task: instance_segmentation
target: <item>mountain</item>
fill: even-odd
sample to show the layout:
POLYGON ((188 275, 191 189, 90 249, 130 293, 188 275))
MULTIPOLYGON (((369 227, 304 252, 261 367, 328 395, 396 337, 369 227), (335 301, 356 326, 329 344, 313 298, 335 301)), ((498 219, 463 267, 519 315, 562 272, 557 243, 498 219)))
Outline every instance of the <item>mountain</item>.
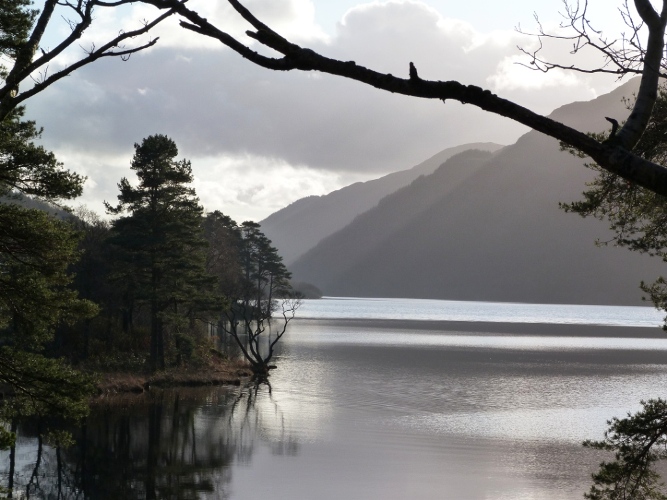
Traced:
MULTIPOLYGON (((515 143, 496 152, 468 151, 451 157, 432 174, 417 179, 407 186, 383 198, 378 205, 359 216, 344 228, 326 238, 290 266, 296 280, 314 283, 327 295, 431 298, 465 300, 603 304, 640 304, 638 285, 641 280, 653 280, 662 273, 662 261, 619 248, 594 246, 595 238, 608 239, 611 235, 605 222, 583 218, 560 211, 558 202, 579 199, 593 173, 584 167, 582 160, 560 150, 557 141, 531 130, 515 143)), ((554 118, 584 130, 598 131, 606 128, 605 116, 620 118, 627 114, 621 97, 632 95, 636 82, 632 81, 613 92, 592 101, 564 106, 551 114, 554 118)))
POLYGON ((5 196, 0 196, 0 203, 15 204, 27 209, 34 209, 43 211, 59 219, 68 219, 72 217, 72 214, 64 209, 49 202, 18 193, 5 196))
POLYGON ((448 148, 410 169, 390 174, 378 179, 356 183, 323 196, 311 196, 303 198, 276 212, 260 222, 262 230, 280 252, 285 264, 290 264, 324 238, 345 227, 358 215, 372 208, 384 197, 407 185, 420 176, 430 174, 449 158, 465 150, 476 149, 495 151, 503 147, 493 143, 475 143, 448 148))

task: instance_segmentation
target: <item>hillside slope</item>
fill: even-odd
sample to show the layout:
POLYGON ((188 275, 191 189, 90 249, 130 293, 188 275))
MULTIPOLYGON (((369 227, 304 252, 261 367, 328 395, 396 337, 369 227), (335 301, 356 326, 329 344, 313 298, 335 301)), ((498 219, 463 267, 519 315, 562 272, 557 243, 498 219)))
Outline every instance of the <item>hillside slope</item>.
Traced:
POLYGON ((492 143, 475 143, 446 149, 410 169, 393 173, 371 181, 356 183, 323 196, 312 196, 303 198, 276 212, 260 222, 263 232, 278 249, 286 264, 290 264, 324 238, 343 228, 358 215, 372 208, 384 197, 407 185, 419 176, 430 174, 449 158, 467 149, 480 149, 494 152, 503 146, 492 143))
MULTIPOLYGON (((593 174, 582 166, 583 161, 559 150, 557 141, 533 131, 496 153, 470 152, 454 156, 435 172, 384 198, 379 205, 358 217, 349 225, 324 240, 290 267, 296 279, 314 283, 328 295, 439 298, 443 299, 598 304, 639 304, 641 295, 638 289, 639 280, 654 280, 662 271, 662 262, 618 248, 597 248, 593 241, 598 237, 605 239, 610 235, 605 223, 562 213, 557 202, 578 199, 593 174), (471 173, 462 180, 459 173, 465 170, 471 173)), ((588 130, 605 129, 604 116, 622 117, 625 112, 620 97, 631 95, 634 81, 612 93, 587 103, 573 103, 552 113, 558 119, 588 130)))

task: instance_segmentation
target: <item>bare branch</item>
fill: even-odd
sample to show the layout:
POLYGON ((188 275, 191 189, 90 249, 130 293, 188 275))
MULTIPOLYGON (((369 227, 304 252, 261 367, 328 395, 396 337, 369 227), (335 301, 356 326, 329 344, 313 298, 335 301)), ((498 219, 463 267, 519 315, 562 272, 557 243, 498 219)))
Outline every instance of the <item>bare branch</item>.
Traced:
POLYGON ((641 17, 649 29, 648 39, 646 45, 646 50, 643 57, 643 69, 641 82, 636 101, 631 113, 626 122, 616 135, 613 140, 626 148, 631 149, 636 145, 644 131, 650 119, 657 96, 665 45, 664 41, 667 24, 667 16, 658 16, 648 0, 635 0, 635 4, 641 17))
POLYGON ((588 2, 571 4, 564 0, 565 12, 563 16, 566 21, 560 25, 570 34, 563 36, 551 33, 546 33, 538 20, 538 32, 531 34, 539 40, 539 47, 531 52, 521 48, 522 52, 530 57, 529 68, 545 72, 555 69, 561 69, 587 73, 603 73, 616 74, 621 77, 627 74, 642 74, 642 79, 634 108, 626 122, 611 139, 627 149, 633 149, 648 124, 656 98, 659 79, 667 77, 663 56, 665 29, 667 25, 667 2, 663 2, 663 10, 661 16, 656 12, 649 0, 635 0, 634 4, 641 23, 635 23, 626 0, 620 12, 625 23, 630 29, 630 36, 623 35, 621 40, 608 40, 603 37, 601 31, 595 30, 587 17, 588 2), (549 62, 540 56, 544 39, 567 40, 574 42, 571 54, 575 54, 584 48, 589 47, 596 50, 604 56, 604 62, 600 67, 590 68, 549 62), (647 44, 643 45, 640 32, 645 26, 648 31, 647 44))
MULTIPOLYGON (((613 139, 601 142, 583 132, 536 113, 479 87, 454 81, 430 81, 419 78, 403 79, 358 65, 354 62, 332 59, 288 41, 256 18, 236 0, 227 0, 256 31, 246 31, 247 35, 266 47, 278 52, 282 57, 269 57, 256 52, 227 33, 220 30, 176 0, 143 0, 161 9, 172 9, 185 19, 180 25, 184 28, 218 40, 253 63, 272 70, 286 70, 318 71, 358 81, 385 91, 426 99, 455 100, 516 121, 565 143, 583 152, 607 170, 659 194, 667 195, 667 169, 660 165, 646 160, 631 152, 650 114, 657 95, 657 86, 661 73, 662 51, 667 14, 659 16, 659 24, 650 13, 644 14, 651 24, 645 58, 641 60, 638 52, 625 55, 615 52, 613 41, 596 42, 586 34, 590 31, 599 36, 599 31, 593 29, 586 17, 587 3, 570 8, 567 2, 565 19, 575 30, 575 36, 570 38, 575 53, 589 46, 610 54, 609 62, 622 74, 641 72, 642 82, 635 106, 629 118, 613 139)), ((633 35, 628 43, 632 47, 641 48, 637 37, 633 35)), ((593 72, 612 72, 604 67, 593 72)), ((634 34, 640 29, 632 24, 634 34)), ((535 57, 535 65, 542 62, 535 57)), ((563 68, 577 70, 575 66, 563 68)), ((548 36, 543 32, 537 36, 548 36)))
POLYGON ((150 22, 144 21, 141 28, 121 33, 98 48, 94 45, 84 50, 85 56, 59 71, 47 76, 48 71, 43 70, 38 81, 27 91, 17 92, 19 84, 29 78, 35 79, 30 75, 42 68, 48 68, 49 63, 73 45, 93 23, 93 7, 113 7, 133 3, 133 0, 120 0, 113 2, 107 2, 96 0, 80 1, 76 3, 47 0, 45 6, 36 23, 29 40, 21 50, 0 89, 0 119, 23 102, 74 71, 103 57, 118 57, 125 61, 132 54, 151 47, 157 43, 158 38, 152 39, 145 43, 126 48, 122 45, 125 41, 144 35, 175 12, 173 9, 169 9, 150 22), (71 28, 72 32, 54 48, 48 51, 41 50, 41 56, 34 58, 46 28, 57 4, 72 9, 80 19, 67 21, 71 28))
MULTIPOLYGON (((642 44, 639 34, 645 24, 641 23, 637 25, 631 14, 626 0, 619 12, 629 30, 629 36, 622 34, 621 39, 608 39, 604 37, 601 31, 594 28, 587 16, 588 5, 586 0, 583 5, 578 2, 572 4, 564 0, 564 13, 560 13, 563 19, 560 25, 561 33, 546 32, 536 15, 537 32, 529 32, 517 27, 517 32, 537 38, 539 46, 534 50, 529 50, 519 45, 518 49, 529 57, 529 63, 522 65, 530 69, 545 72, 558 69, 588 74, 601 73, 615 75, 620 78, 626 75, 642 75, 645 50, 642 44), (601 65, 593 67, 586 67, 573 64, 564 64, 550 61, 541 56, 544 46, 545 39, 569 42, 573 45, 569 53, 574 55, 585 49, 595 50, 603 56, 603 61, 601 65)), ((667 67, 661 66, 661 77, 667 77, 667 67)))

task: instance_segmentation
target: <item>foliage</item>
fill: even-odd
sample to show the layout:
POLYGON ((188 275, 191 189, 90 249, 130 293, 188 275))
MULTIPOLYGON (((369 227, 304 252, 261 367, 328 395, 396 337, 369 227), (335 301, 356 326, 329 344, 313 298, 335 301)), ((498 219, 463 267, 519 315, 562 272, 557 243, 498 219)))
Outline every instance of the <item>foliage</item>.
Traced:
POLYGON ((95 213, 81 205, 70 213, 66 220, 71 227, 78 235, 78 260, 70 264, 69 269, 73 275, 72 286, 78 293, 80 297, 95 303, 100 309, 100 314, 94 318, 88 318, 75 326, 59 330, 58 340, 59 348, 75 361, 88 359, 92 350, 103 350, 108 351, 111 347, 111 327, 112 310, 119 302, 118 293, 108 280, 112 262, 107 242, 110 232, 110 223, 102 219, 95 213))
MULTIPOLYGON (((595 164, 586 165, 598 173, 597 177, 588 184, 588 189, 583 193, 584 199, 571 203, 562 203, 561 206, 565 211, 577 213, 584 217, 591 216, 601 220, 608 220, 615 236, 609 241, 597 242, 602 245, 610 243, 635 251, 659 257, 667 262, 667 199, 605 170, 595 164)), ((664 164, 667 160, 667 141, 663 140, 667 132, 667 89, 661 88, 651 121, 635 150, 636 153, 652 161, 664 164)), ((659 277, 656 281, 650 284, 642 282, 640 286, 657 308, 667 311, 667 285, 663 277, 659 277)))
MULTIPOLYGON (((593 477, 594 483, 586 497, 593 500, 620 500, 667 499, 666 495, 661 488, 660 477, 654 468, 655 463, 667 457, 667 402, 659 399, 642 402, 643 409, 635 414, 623 419, 613 418, 602 442, 586 441, 585 446, 615 452, 615 461, 603 462, 593 477)), ((564 210, 608 221, 614 234, 611 240, 597 243, 603 245, 611 243, 639 252, 659 257, 667 263, 667 198, 627 181, 593 164, 586 165, 598 173, 597 177, 589 184, 583 200, 561 205, 564 210)), ((637 154, 652 161, 664 164, 667 159, 667 143, 664 139, 667 132, 667 89, 661 88, 652 117, 635 150, 637 154)), ((667 311, 667 281, 661 276, 653 284, 642 282, 640 286, 658 309, 667 311)), ((667 322, 662 328, 667 329, 667 322)))
POLYGON ((40 354, 13 347, 3 346, 0 350, 0 377, 6 383, 10 384, 13 390, 13 397, 9 399, 3 408, 3 416, 7 417, 15 415, 46 415, 63 417, 71 419, 78 419, 86 415, 88 410, 88 397, 95 391, 94 378, 75 370, 62 360, 49 358, 40 354))
POLYGON ((181 334, 193 321, 196 313, 213 307, 214 301, 210 289, 213 281, 205 272, 206 242, 202 235, 201 226, 202 209, 199 205, 193 188, 186 186, 193 180, 190 162, 186 160, 176 161, 178 151, 175 142, 163 135, 153 135, 136 145, 131 167, 139 178, 139 186, 133 187, 125 177, 119 183, 118 207, 106 204, 108 212, 112 214, 129 213, 114 220, 110 241, 117 251, 120 262, 115 278, 124 282, 128 300, 150 307, 151 338, 150 361, 152 370, 165 369, 166 328, 181 334))
POLYGON ((68 288, 71 278, 67 271, 68 265, 77 258, 77 236, 66 223, 55 219, 42 211, 25 209, 11 204, 0 204, 0 292, 0 328, 4 328, 0 335, 0 341, 5 344, 41 346, 51 338, 54 329, 60 322, 71 323, 82 317, 94 315, 96 309, 91 303, 78 299, 76 292, 68 288))
POLYGON ((234 339, 256 376, 265 377, 272 367, 270 363, 277 343, 285 333, 289 322, 293 319, 300 304, 299 298, 293 293, 289 282, 291 275, 282 262, 277 250, 261 231, 259 224, 247 220, 239 226, 230 218, 217 211, 207 215, 204 222, 205 234, 209 244, 208 270, 218 279, 218 290, 227 300, 222 312, 223 317, 220 326, 234 339), (271 324, 271 319, 279 309, 281 318, 279 325, 271 324))
MULTIPOLYGON (((0 204, 0 386, 12 396, 0 408, 0 419, 5 421, 17 415, 50 414, 76 419, 85 414, 87 398, 94 389, 90 378, 73 370, 63 361, 46 356, 44 350, 53 340, 56 329, 96 314, 97 309, 91 302, 80 299, 70 287, 72 278, 67 269, 78 257, 78 235, 69 225, 40 210, 27 208, 5 201, 0 204)), ((81 192, 83 178, 63 169, 52 154, 31 142, 40 136, 34 123, 21 121, 22 109, 0 122, 0 192, 8 201, 13 196, 27 194, 50 200, 74 197, 81 192)), ((0 433, 1 445, 11 444, 11 433, 4 429, 0 433)))
POLYGON ((8 57, 15 58, 18 51, 23 45, 28 38, 29 32, 32 27, 37 11, 28 8, 32 4, 31 0, 0 0, 0 54, 8 57))
POLYGON ((240 254, 242 242, 241 231, 234 220, 218 211, 206 214, 202 224, 204 237, 209 244, 206 261, 206 269, 209 274, 216 277, 218 290, 223 297, 236 297, 241 289, 244 274, 241 265, 240 254))
POLYGON ((75 198, 81 194, 85 178, 77 174, 64 169, 61 163, 57 161, 54 154, 31 142, 40 138, 42 131, 36 127, 35 122, 22 120, 24 110, 20 107, 7 118, 0 122, 0 195, 5 196, 13 192, 17 192, 50 200, 75 198))
POLYGON ((584 445, 591 448, 614 452, 615 457, 613 461, 601 463, 600 468, 593 476, 594 484, 585 497, 592 500, 666 500, 667 496, 661 488, 660 477, 653 467, 657 462, 667 458, 667 401, 656 399, 642 402, 643 409, 622 419, 614 418, 608 422, 609 426, 602 441, 586 441, 584 445))
POLYGON ((271 241, 261 232, 260 225, 251 221, 245 221, 241 226, 240 259, 244 277, 240 298, 247 309, 250 303, 257 311, 255 315, 270 319, 274 297, 287 295, 290 289, 289 281, 292 275, 284 265, 276 248, 271 245, 271 241))
MULTIPOLYGON (((43 343, 49 338, 55 325, 62 321, 70 322, 79 317, 95 313, 92 304, 77 300, 76 294, 67 288, 71 279, 66 269, 77 257, 77 234, 65 223, 49 216, 43 211, 23 208, 12 203, 0 203, 0 303, 0 327, 10 328, 12 333, 27 336, 34 342, 43 343)), ((34 123, 21 121, 22 109, 0 123, 0 194, 9 195, 16 193, 34 195, 50 200, 76 197, 81 191, 84 178, 62 168, 53 155, 31 142, 40 136, 34 123)))
POLYGON ((323 295, 322 291, 316 286, 310 283, 304 282, 291 283, 293 289, 300 294, 303 298, 308 299, 321 299, 323 295))

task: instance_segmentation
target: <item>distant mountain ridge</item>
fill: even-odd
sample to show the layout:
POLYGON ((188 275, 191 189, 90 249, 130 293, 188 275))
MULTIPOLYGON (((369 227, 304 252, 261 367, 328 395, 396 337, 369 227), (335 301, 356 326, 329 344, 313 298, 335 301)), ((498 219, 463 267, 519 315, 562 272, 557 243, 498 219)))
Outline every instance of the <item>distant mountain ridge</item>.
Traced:
MULTIPOLYGON (((327 295, 431 298, 467 300, 597 304, 640 304, 638 285, 641 280, 653 280, 663 272, 663 262, 624 249, 595 247, 593 240, 611 235, 605 222, 577 217, 560 211, 557 202, 578 199, 594 173, 583 167, 584 161, 560 150, 557 141, 531 130, 515 143, 496 152, 468 151, 452 156, 437 170, 384 197, 376 206, 359 215, 345 227, 322 240, 290 266, 296 280, 314 283, 327 295)), ((553 112, 554 118, 583 130, 600 131, 608 128, 604 116, 621 118, 627 114, 622 97, 631 97, 637 81, 631 81, 613 92, 586 103, 572 103, 553 112)))
POLYGON ((449 158, 467 149, 477 149, 495 152, 504 146, 493 143, 473 143, 446 149, 410 169, 393 173, 374 180, 359 182, 322 196, 311 196, 303 198, 276 212, 260 222, 263 232, 279 250, 284 262, 289 265, 323 239, 346 226, 357 216, 372 208, 384 197, 407 185, 420 176, 430 174, 449 158))

